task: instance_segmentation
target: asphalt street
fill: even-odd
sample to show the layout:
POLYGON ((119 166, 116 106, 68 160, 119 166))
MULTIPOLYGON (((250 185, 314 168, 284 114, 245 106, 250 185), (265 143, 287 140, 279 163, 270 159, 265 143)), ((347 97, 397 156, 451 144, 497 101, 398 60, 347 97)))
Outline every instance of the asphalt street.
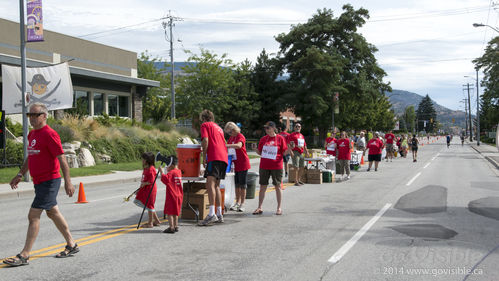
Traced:
MULTIPOLYGON (((245 213, 228 212, 225 216, 225 223, 207 227, 197 227, 193 221, 180 221, 180 232, 174 234, 162 234, 167 224, 151 229, 135 229, 141 210, 131 202, 123 203, 123 198, 139 186, 137 182, 129 183, 94 185, 85 189, 89 204, 75 204, 76 198, 69 198, 61 192, 58 198, 60 207, 82 251, 71 258, 59 259, 53 258, 64 246, 64 241, 50 220, 43 214, 39 235, 28 266, 13 268, 0 266, 0 280, 352 280, 497 280, 499 256, 499 171, 468 145, 461 146, 457 139, 448 149, 443 139, 420 147, 418 162, 414 163, 411 158, 397 158, 390 162, 382 162, 378 171, 366 172, 366 164, 358 171, 354 171, 350 180, 318 185, 307 184, 300 187, 288 186, 283 195, 283 216, 275 216, 275 191, 267 192, 264 204, 264 214, 257 216, 250 214, 257 205, 257 199, 247 200, 245 213)), ((30 193, 24 193, 18 198, 1 198, 0 258, 16 255, 22 248, 27 227, 27 212, 32 199, 30 193)), ((161 218, 164 202, 164 185, 160 183, 156 205, 161 218)))

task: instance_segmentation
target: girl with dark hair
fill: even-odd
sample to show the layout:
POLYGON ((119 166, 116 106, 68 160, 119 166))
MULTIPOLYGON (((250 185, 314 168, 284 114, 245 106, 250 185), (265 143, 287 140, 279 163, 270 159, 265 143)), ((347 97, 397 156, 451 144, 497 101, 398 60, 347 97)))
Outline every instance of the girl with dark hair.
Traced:
POLYGON ((157 188, 156 183, 152 184, 156 178, 155 161, 155 157, 153 153, 149 152, 144 152, 141 156, 142 159, 143 171, 140 187, 137 193, 135 198, 134 203, 142 209, 145 205, 148 212, 148 222, 141 227, 147 228, 151 228, 154 226, 159 226, 161 222, 160 221, 155 211, 154 207, 156 198, 157 188))

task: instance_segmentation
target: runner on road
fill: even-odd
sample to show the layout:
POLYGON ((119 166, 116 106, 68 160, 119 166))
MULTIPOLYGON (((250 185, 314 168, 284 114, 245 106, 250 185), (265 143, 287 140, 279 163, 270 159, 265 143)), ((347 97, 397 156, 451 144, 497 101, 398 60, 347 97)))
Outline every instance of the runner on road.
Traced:
POLYGON ((446 137, 447 147, 448 149, 450 147, 451 137, 449 133, 446 137))
POLYGON ((412 139, 411 140, 411 151, 412 149, 413 162, 417 162, 417 156, 418 146, 419 142, 415 134, 414 134, 412 139))
POLYGON ((387 162, 390 160, 391 163, 394 155, 394 143, 395 135, 391 132, 393 131, 389 131, 389 133, 385 134, 384 139, 385 137, 386 147, 386 153, 387 151, 386 162, 387 162))

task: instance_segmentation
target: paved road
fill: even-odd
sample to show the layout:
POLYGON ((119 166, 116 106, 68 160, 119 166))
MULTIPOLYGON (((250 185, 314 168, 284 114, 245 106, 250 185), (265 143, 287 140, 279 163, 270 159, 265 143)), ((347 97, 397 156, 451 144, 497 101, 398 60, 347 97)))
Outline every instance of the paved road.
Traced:
MULTIPOLYGON (((75 198, 59 197, 60 207, 81 247, 81 252, 71 258, 59 259, 52 258, 63 246, 63 241, 55 228, 45 216, 42 220, 42 226, 29 266, 17 268, 0 268, 0 280, 293 280, 465 280, 497 280, 499 256, 497 231, 499 227, 499 174, 493 166, 468 145, 462 146, 455 141, 448 150, 443 140, 421 147, 418 162, 399 158, 390 163, 382 162, 378 172, 366 172, 365 166, 358 172, 354 172, 350 181, 319 185, 291 186, 284 191, 283 216, 275 216, 275 192, 268 192, 262 217, 249 214, 257 203, 255 199, 247 202, 247 213, 228 213, 224 224, 201 228, 188 221, 181 222, 180 232, 173 235, 160 233, 166 227, 134 230, 141 211, 131 203, 122 203, 122 198, 137 187, 137 183, 105 184, 86 188, 88 204, 74 204, 75 198), (475 275, 466 275, 475 266, 475 275)), ((0 234, 0 258, 18 253, 25 239, 27 209, 31 201, 29 195, 23 193, 20 198, 0 199, 2 210, 0 234)), ((164 186, 160 185, 156 207, 161 211, 164 200, 164 186)))

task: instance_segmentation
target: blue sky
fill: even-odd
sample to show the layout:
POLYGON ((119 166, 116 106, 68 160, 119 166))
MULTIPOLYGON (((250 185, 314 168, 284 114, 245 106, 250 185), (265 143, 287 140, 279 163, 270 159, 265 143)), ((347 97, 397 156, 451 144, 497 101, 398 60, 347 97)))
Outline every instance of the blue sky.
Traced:
MULTIPOLYGON (((236 63, 248 58, 253 63, 264 47, 269 53, 276 53, 279 47, 273 37, 280 33, 289 32, 291 24, 305 23, 318 9, 331 8, 336 16, 340 16, 342 4, 350 3, 356 9, 362 7, 368 9, 371 17, 360 31, 368 41, 380 49, 376 54, 378 62, 388 75, 385 79, 395 89, 410 91, 423 95, 427 94, 438 103, 452 109, 462 109, 463 84, 476 82, 465 75, 476 77, 471 60, 482 55, 487 42, 499 34, 488 27, 474 28, 473 23, 482 23, 497 27, 499 23, 499 4, 489 0, 418 0, 369 0, 344 2, 311 0, 284 1, 280 0, 266 1, 193 0, 173 1, 143 0, 100 1, 93 0, 81 1, 43 0, 44 16, 44 28, 50 30, 140 53, 146 50, 152 55, 169 60, 169 48, 160 19, 171 13, 182 20, 175 23, 174 33, 175 45, 175 60, 181 61, 187 58, 184 50, 198 52, 201 47, 221 55, 225 53, 236 63)), ((19 1, 0 0, 0 17, 19 22, 19 1)), ((472 105, 476 97, 473 91, 472 105)))

